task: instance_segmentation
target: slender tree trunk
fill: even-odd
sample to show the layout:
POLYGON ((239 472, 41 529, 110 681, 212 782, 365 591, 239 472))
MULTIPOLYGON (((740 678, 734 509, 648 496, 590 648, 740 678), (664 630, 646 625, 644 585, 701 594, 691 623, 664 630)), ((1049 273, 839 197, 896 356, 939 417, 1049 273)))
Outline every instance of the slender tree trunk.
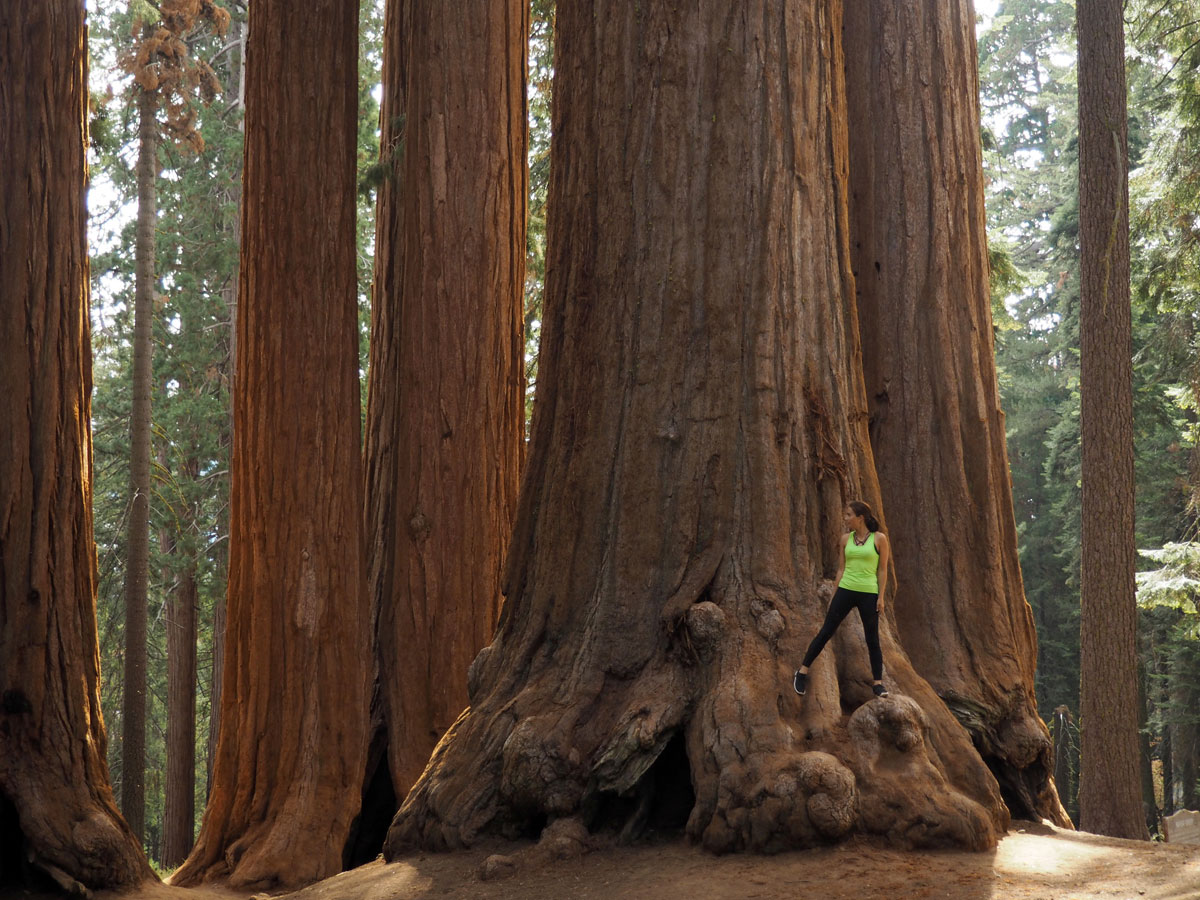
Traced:
POLYGON ((0 382, 0 554, 0 847, 0 885, 22 883, 33 867, 50 874, 65 891, 131 886, 152 877, 137 840, 116 809, 106 762, 106 737, 101 714, 95 603, 95 561, 91 511, 90 358, 85 200, 87 64, 83 3, 48 0, 38 4, 0 4, 0 134, 5 135, 4 163, 0 167, 0 382))
POLYGON ((156 181, 158 172, 157 153, 157 93, 135 86, 139 119, 139 155, 136 169, 138 196, 135 248, 135 275, 132 398, 130 421, 130 493, 127 541, 127 563, 124 592, 125 606, 125 638, 121 758, 121 809, 128 823, 140 840, 144 838, 145 793, 144 788, 145 762, 149 555, 151 407, 155 263, 156 181))
POLYGON ((1122 0, 1092 0, 1077 6, 1079 94, 1079 189, 1081 278, 1080 323, 1082 490, 1081 615, 1081 727, 1080 826, 1085 830, 1119 837, 1147 839, 1138 772, 1138 749, 1131 334, 1127 176, 1126 100, 1122 0))
POLYGON ((866 831, 903 845, 989 847, 1008 820, 996 785, 967 736, 884 627, 885 669, 894 696, 875 701, 860 628, 848 622, 813 669, 807 698, 793 693, 790 676, 823 617, 840 554, 842 504, 852 495, 879 502, 867 431, 846 223, 846 133, 840 3, 764 0, 735 5, 705 0, 696 4, 563 4, 558 7, 546 302, 532 439, 505 577, 505 603, 495 639, 470 667, 470 707, 445 736, 393 822, 384 851, 390 859, 407 846, 457 846, 489 833, 521 835, 548 821, 559 828, 628 829, 663 817, 714 851, 806 846, 866 831))
POLYGON ((1148 679, 1145 665, 1143 664, 1144 654, 1140 653, 1137 669, 1138 685, 1139 765, 1140 791, 1143 802, 1144 818, 1148 831, 1152 833, 1159 831, 1159 811, 1156 804, 1154 778, 1152 764, 1152 751, 1148 726, 1149 716, 1149 703, 1147 695, 1148 679))
POLYGON ((467 705, 466 669, 494 632, 499 609, 502 566, 516 505, 523 434, 523 317, 526 199, 525 57, 528 33, 528 4, 522 0, 476 0, 452 5, 430 0, 390 0, 386 16, 382 147, 392 166, 380 192, 368 411, 367 480, 371 599, 377 610, 380 666, 387 707, 391 779, 400 799, 423 770, 434 745, 467 705))
POLYGON ((1197 671, 1195 653, 1185 641, 1178 639, 1172 656, 1170 686, 1170 721, 1169 728, 1173 763, 1172 772, 1171 798, 1175 809, 1197 809, 1197 781, 1200 777, 1200 768, 1197 764, 1200 756, 1200 731, 1196 719, 1200 692, 1195 688, 1197 671))
MULTIPOLYGON (((163 544, 165 552, 177 559, 170 574, 173 582, 168 594, 166 615, 168 682, 166 753, 167 760, 162 864, 173 869, 185 860, 192 847, 195 833, 195 749, 196 739, 195 716, 197 657, 197 561, 194 549, 166 532, 163 544)), ((194 482, 199 472, 195 459, 189 459, 183 466, 182 477, 194 482)), ((188 510, 181 520, 183 534, 190 532, 193 519, 188 510)))
POLYGON ((1072 754, 1070 728, 1072 723, 1069 708, 1061 705, 1054 711, 1055 723, 1053 732, 1055 768, 1054 775, 1056 790, 1060 797, 1064 799, 1064 806, 1069 805, 1073 783, 1072 754))
POLYGON ((1048 730, 1038 715, 1035 692, 1036 634, 1020 571, 1004 427, 994 363, 980 142, 975 21, 971 0, 943 2, 847 0, 845 30, 849 106, 851 255, 857 291, 872 445, 889 524, 896 572, 895 620, 904 650, 969 732, 996 777, 1012 815, 1070 824, 1052 782, 1053 752, 1048 730))
POLYGON ((1169 725, 1165 730, 1160 747, 1160 754, 1162 762, 1162 776, 1163 796, 1164 800, 1162 814, 1165 817, 1173 814, 1177 809, 1174 803, 1173 790, 1174 779, 1173 774, 1173 755, 1171 735, 1171 729, 1169 725))
POLYGON ((285 887, 307 883, 339 872, 343 844, 359 807, 365 751, 370 664, 364 553, 355 259, 355 185, 357 4, 322 0, 297 5, 278 0, 256 0, 251 9, 247 80, 246 141, 231 506, 231 546, 221 734, 208 807, 196 848, 172 880, 181 884, 226 877, 234 886, 285 887))

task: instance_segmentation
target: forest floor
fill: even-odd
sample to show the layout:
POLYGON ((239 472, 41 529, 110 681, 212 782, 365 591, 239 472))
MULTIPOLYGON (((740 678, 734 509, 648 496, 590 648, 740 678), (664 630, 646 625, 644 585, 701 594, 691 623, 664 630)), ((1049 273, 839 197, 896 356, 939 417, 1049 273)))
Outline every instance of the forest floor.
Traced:
MULTIPOLYGON (((482 900, 608 900, 612 899, 697 900, 701 898, 826 898, 830 900, 937 898, 964 900, 1196 900, 1200 897, 1200 846, 1126 841, 1017 821, 994 851, 983 853, 952 852, 905 852, 858 839, 828 848, 766 856, 739 854, 715 856, 679 840, 631 846, 609 846, 576 858, 520 867, 508 876, 482 880, 483 864, 492 853, 513 853, 512 844, 455 853, 412 855, 388 866, 379 860, 288 895, 288 900, 406 900, 412 898, 478 898, 482 900)), ((246 900, 251 895, 216 889, 188 890, 163 886, 151 886, 132 895, 100 894, 98 900, 246 900)))

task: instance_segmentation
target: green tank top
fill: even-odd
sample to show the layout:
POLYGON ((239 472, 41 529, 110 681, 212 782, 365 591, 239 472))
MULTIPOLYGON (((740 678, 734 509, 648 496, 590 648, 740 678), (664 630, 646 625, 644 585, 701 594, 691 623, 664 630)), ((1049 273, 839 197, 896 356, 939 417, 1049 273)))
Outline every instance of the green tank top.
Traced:
POLYGON ((850 590, 868 593, 879 593, 877 573, 879 557, 875 544, 875 532, 871 532, 863 546, 857 544, 852 533, 847 539, 844 546, 845 560, 845 568, 838 586, 850 590))

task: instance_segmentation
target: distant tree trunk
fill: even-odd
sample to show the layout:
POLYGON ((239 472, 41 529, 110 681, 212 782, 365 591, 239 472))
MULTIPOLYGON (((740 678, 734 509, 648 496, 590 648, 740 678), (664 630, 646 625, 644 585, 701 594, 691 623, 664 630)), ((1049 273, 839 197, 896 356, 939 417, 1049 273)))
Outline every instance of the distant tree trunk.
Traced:
POLYGON ((1173 794, 1173 756, 1171 736, 1171 729, 1168 725, 1164 730, 1160 746, 1160 751, 1163 794, 1164 799, 1162 813, 1164 817, 1171 815, 1176 811, 1173 794))
POLYGON ((0 886, 26 882, 34 868, 48 873, 65 890, 129 887, 152 877, 137 840, 117 811, 106 761, 106 737, 101 716, 95 601, 95 561, 91 511, 90 358, 85 194, 87 84, 83 2, 48 0, 38 4, 0 4, 0 133, 5 135, 4 163, 0 167, 0 384, 0 548, 0 853, 0 886))
POLYGON ((173 879, 178 885, 225 877, 235 886, 290 887, 339 872, 342 847, 359 806, 366 737, 369 648, 364 554, 355 259, 355 184, 357 4, 322 0, 297 5, 275 0, 252 3, 248 53, 245 168, 232 475, 228 617, 220 736, 209 801, 197 846, 173 879))
POLYGON ((1077 5, 1079 96, 1079 189, 1081 281, 1080 316, 1082 521, 1080 645, 1081 661, 1081 726, 1080 825, 1084 830, 1118 837, 1147 839, 1138 771, 1138 702, 1136 633, 1131 334, 1127 181, 1126 100, 1122 0, 1093 0, 1077 5))
MULTIPOLYGON (((168 683, 166 752, 167 762, 165 793, 162 864, 173 869, 185 860, 192 847, 195 834, 195 715, 197 656, 197 561, 194 549, 176 539, 169 532, 164 534, 163 551, 177 559, 170 573, 172 581, 168 594, 166 615, 168 683)), ((188 459, 182 467, 181 477, 193 481, 198 477, 199 469, 195 459, 188 459)), ((187 535, 192 517, 186 509, 181 519, 182 531, 187 535)))
POLYGON ((1004 428, 994 362, 980 141, 975 23, 971 0, 949 2, 849 0, 844 14, 849 101, 851 257, 856 284, 871 438, 896 563, 895 621, 904 650, 969 732, 996 777, 1012 815, 1070 824, 1052 781, 1053 754, 1048 730, 1038 715, 1035 693, 1036 633, 1021 579, 1004 428))
POLYGON ((1149 684, 1148 673, 1144 664, 1145 654, 1139 652, 1137 669, 1138 689, 1138 715, 1139 731, 1138 735, 1140 792, 1143 802, 1144 817, 1148 831, 1152 834, 1159 831, 1159 811, 1156 803, 1152 756, 1151 738, 1147 724, 1149 720, 1149 702, 1147 691, 1149 684))
POLYGON ((470 667, 470 707, 445 736, 390 828, 384 854, 392 859, 407 846, 456 847, 489 833, 519 835, 561 818, 634 832, 640 820, 678 826, 713 851, 807 846, 865 831, 907 846, 989 847, 1008 819, 995 781, 944 704, 913 670, 885 624, 884 653, 891 698, 875 701, 860 629, 849 622, 814 667, 807 698, 794 695, 790 677, 824 614, 839 559, 843 502, 855 495, 879 503, 866 426, 845 207, 846 134, 840 3, 760 0, 737 6, 708 0, 697 4, 563 4, 558 7, 546 301, 532 439, 505 577, 506 600, 495 639, 470 667))
POLYGON ((1054 727, 1053 731, 1055 770, 1054 775, 1056 790, 1064 802, 1064 806, 1069 806, 1072 794, 1073 774, 1070 728, 1072 723, 1070 711, 1067 706, 1060 706, 1054 710, 1054 727))
POLYGON ((149 553, 151 414, 155 255, 157 152, 157 93, 135 85, 139 123, 139 152, 136 170, 138 197, 135 248, 135 277, 132 394, 130 421, 130 494, 127 539, 127 563, 124 589, 125 611, 121 762, 121 811, 139 840, 144 840, 145 793, 144 788, 145 762, 149 553))
POLYGON ((1197 669, 1194 651, 1184 642, 1177 639, 1171 662, 1169 730, 1172 762, 1170 795, 1174 809, 1200 809, 1197 799, 1197 782, 1200 777, 1200 769, 1197 765, 1200 754, 1200 742, 1196 717, 1200 704, 1200 692, 1196 688, 1197 669))
POLYGON ((427 0, 392 0, 386 8, 382 148, 391 168, 380 190, 367 430, 368 539, 371 547, 370 592, 378 620, 378 643, 387 711, 391 780, 400 799, 423 770, 434 745, 467 705, 467 668, 496 630, 503 562, 516 505, 523 438, 523 317, 526 199, 525 57, 528 33, 528 4, 522 0, 449 4, 427 0))

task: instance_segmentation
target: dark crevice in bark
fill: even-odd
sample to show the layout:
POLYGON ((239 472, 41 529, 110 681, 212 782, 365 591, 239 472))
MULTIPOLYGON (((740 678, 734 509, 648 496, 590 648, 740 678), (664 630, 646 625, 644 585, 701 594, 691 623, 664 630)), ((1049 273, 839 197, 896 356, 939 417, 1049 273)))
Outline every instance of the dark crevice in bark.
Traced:
POLYGON ((583 805, 584 821, 591 833, 615 833, 623 844, 647 839, 682 837, 696 800, 683 730, 670 737, 656 759, 633 787, 624 792, 600 791, 585 799, 583 805))
POLYGON ((343 853, 343 869, 348 870, 372 861, 380 854, 388 828, 399 806, 392 781, 388 759, 388 741, 386 724, 374 730, 368 752, 360 813, 353 822, 343 853))
POLYGON ((0 791, 0 888, 25 886, 26 874, 23 870, 24 840, 20 827, 19 818, 15 807, 4 793, 0 791))
POLYGON ((28 846, 20 824, 20 816, 12 800, 0 790, 0 891, 11 889, 20 890, 23 894, 60 893, 63 887, 28 858, 28 846))
POLYGON ((976 750, 998 783, 1002 798, 1013 819, 1040 821, 1046 816, 1046 810, 1057 806, 1057 791, 1051 779, 1053 768, 1053 753, 1048 738, 1031 728, 1032 722, 1020 716, 1021 706, 1017 701, 1011 705, 1018 716, 994 720, 995 711, 983 707, 967 698, 945 693, 941 698, 968 733, 976 750))
POLYGON ((1046 779, 1042 776, 1047 769, 1040 768, 1035 771, 1014 766, 1006 760, 980 750, 981 756, 998 783, 1002 798, 1013 819, 1041 821, 1042 814, 1035 806, 1037 797, 1047 789, 1046 779))

